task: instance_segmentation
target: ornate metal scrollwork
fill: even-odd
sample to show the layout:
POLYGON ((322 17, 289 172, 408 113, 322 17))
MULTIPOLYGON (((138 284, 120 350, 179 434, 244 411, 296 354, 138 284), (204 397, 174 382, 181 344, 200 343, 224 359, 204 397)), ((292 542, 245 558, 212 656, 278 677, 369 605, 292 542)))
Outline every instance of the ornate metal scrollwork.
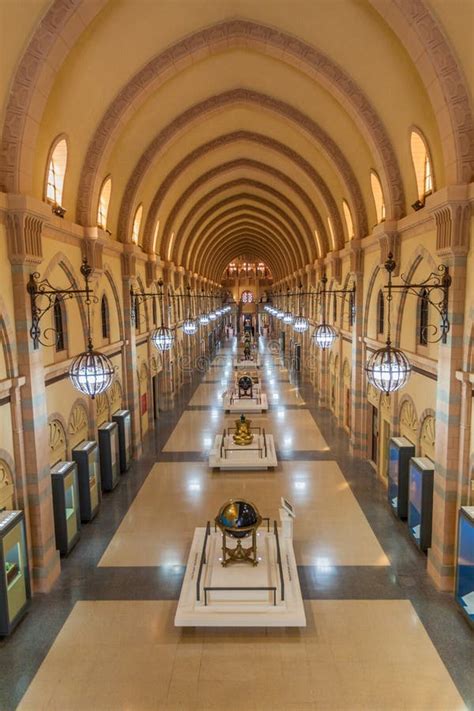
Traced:
POLYGON ((80 270, 86 282, 86 289, 78 289, 72 284, 64 289, 56 289, 48 279, 41 280, 38 272, 31 273, 27 286, 27 291, 30 296, 32 320, 30 330, 30 335, 33 342, 34 350, 38 349, 40 344, 48 347, 56 345, 58 336, 55 328, 49 327, 42 332, 40 324, 45 315, 57 302, 61 303, 68 299, 83 297, 86 304, 97 303, 98 299, 93 294, 89 284, 89 280, 92 270, 84 258, 80 270), (46 334, 55 334, 54 339, 46 334))
MULTIPOLYGON (((433 343, 437 343, 441 341, 445 343, 450 327, 450 322, 448 316, 448 310, 449 288, 452 282, 448 266, 442 264, 438 266, 438 273, 432 272, 423 281, 416 283, 410 283, 408 278, 403 273, 400 277, 403 283, 401 284, 391 284, 384 289, 400 290, 413 295, 419 299, 423 299, 439 313, 441 321, 439 326, 432 324, 426 325, 423 329, 427 342, 433 343), (431 338, 428 337, 431 332, 431 338)), ((395 268, 395 264, 392 253, 390 253, 385 264, 385 268, 392 273, 395 268)))

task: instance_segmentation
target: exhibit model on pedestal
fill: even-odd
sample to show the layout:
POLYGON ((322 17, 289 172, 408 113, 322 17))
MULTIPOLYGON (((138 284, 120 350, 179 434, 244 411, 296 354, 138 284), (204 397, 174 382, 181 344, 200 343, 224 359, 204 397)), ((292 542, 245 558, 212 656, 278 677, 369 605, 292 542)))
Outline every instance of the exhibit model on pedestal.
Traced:
POLYGON ((236 387, 228 391, 223 394, 223 405, 225 412, 264 412, 268 410, 268 399, 266 393, 262 392, 259 384, 254 384, 252 377, 246 374, 238 378, 236 387))
POLYGON ((208 520, 206 527, 195 529, 194 536, 175 617, 175 626, 243 627, 248 626, 271 627, 303 627, 307 625, 293 548, 293 525, 294 511, 290 514, 286 508, 280 508, 281 526, 260 515, 255 505, 241 499, 232 499, 223 504, 212 525, 208 520))
POLYGON ((236 426, 233 432, 228 428, 224 428, 223 433, 215 436, 214 443, 209 454, 209 467, 217 469, 226 470, 273 469, 277 464, 277 459, 273 435, 266 433, 264 428, 258 427, 251 427, 251 421, 242 413, 239 420, 235 421, 236 426))
POLYGON ((243 351, 233 358, 233 364, 234 368, 260 368, 260 358, 258 353, 253 354, 256 349, 256 345, 252 343, 250 337, 246 337, 243 342, 243 351))

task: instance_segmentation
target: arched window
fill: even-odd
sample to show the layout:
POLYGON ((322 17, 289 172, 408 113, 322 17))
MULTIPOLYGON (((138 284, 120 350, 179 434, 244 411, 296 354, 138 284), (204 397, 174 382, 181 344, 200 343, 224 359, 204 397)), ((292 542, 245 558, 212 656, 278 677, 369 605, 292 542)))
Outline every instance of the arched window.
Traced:
POLYGON ((353 325, 355 320, 355 303, 354 292, 350 291, 349 296, 348 313, 349 325, 351 329, 353 325))
POLYGON ((336 247, 335 236, 332 221, 330 216, 327 217, 328 227, 331 239, 332 247, 334 250, 336 247))
POLYGON ((241 295, 241 299, 242 303, 252 303, 254 298, 253 292, 246 290, 248 291, 243 291, 241 295))
POLYGON ((344 216, 346 224, 348 235, 348 239, 350 240, 354 238, 354 230, 352 217, 350 209, 348 203, 343 199, 342 203, 344 216))
POLYGON ((424 202, 424 198, 433 191, 433 177, 431 160, 429 154, 427 144, 424 138, 420 132, 416 130, 412 130, 410 144, 418 191, 418 197, 421 202, 424 202))
POLYGON ((153 324, 156 325, 157 323, 157 307, 156 298, 153 298, 152 303, 152 312, 153 324))
POLYGON ((47 173, 45 196, 47 200, 55 205, 61 205, 62 201, 67 159, 67 143, 65 138, 61 138, 54 143, 50 154, 47 173))
POLYGON ((133 222, 132 235, 132 242, 137 245, 139 242, 140 227, 141 223, 143 209, 143 205, 141 203, 137 208, 135 214, 133 222))
POLYGON ((375 205, 376 210, 377 224, 385 220, 386 216, 386 211, 383 194, 382 187, 378 176, 375 171, 371 170, 370 175, 371 187, 375 205))
POLYGON ((385 300, 383 290, 379 290, 377 298, 377 335, 384 335, 385 323, 385 300))
POLYGON ((101 315, 102 339, 110 339, 110 327, 109 310, 107 297, 104 294, 101 301, 101 315))
POLYGON ((337 310, 338 312, 337 305, 337 295, 335 294, 333 294, 333 322, 336 323, 337 321, 337 310))
POLYGON ((427 289, 422 289, 419 296, 418 301, 418 344, 424 346, 428 346, 428 328, 429 308, 428 293, 427 289))
POLYGON ((134 296, 133 308, 134 314, 135 330, 139 332, 140 324, 140 304, 139 299, 137 295, 134 296))
POLYGON ((61 303, 57 297, 54 302, 54 308, 53 306, 54 316, 54 323, 55 335, 56 339, 55 348, 56 352, 61 352, 65 350, 65 335, 63 319, 62 307, 61 303))
POLYGON ((160 220, 158 219, 156 223, 153 235, 152 248, 152 253, 155 253, 157 240, 159 229, 160 224, 160 220))
POLYGON ((97 219, 98 226, 105 230, 106 230, 107 226, 107 218, 110 200, 111 193, 111 189, 112 181, 109 175, 105 180, 102 186, 100 193, 98 208, 97 219))

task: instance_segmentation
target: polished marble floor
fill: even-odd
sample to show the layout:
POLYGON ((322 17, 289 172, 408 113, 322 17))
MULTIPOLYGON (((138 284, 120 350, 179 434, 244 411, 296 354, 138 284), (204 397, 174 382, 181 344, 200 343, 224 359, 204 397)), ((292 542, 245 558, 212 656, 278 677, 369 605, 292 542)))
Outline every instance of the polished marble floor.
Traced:
POLYGON ((261 378, 270 397, 270 412, 251 418, 276 435, 280 460, 274 472, 211 472, 205 459, 214 435, 236 418, 223 415, 221 393, 233 383, 232 346, 227 343, 206 374, 184 388, 172 413, 162 413, 146 444, 144 456, 103 501, 102 510, 94 522, 83 527, 81 540, 64 564, 61 577, 50 595, 35 597, 30 612, 11 638, 0 642, 0 709, 31 711, 159 711, 219 709, 235 706, 257 711, 271 709, 414 711, 474 709, 474 649, 472 633, 456 610, 451 596, 436 592, 425 572, 426 559, 410 543, 403 524, 393 518, 385 502, 385 491, 368 464, 350 457, 345 433, 335 427, 329 412, 317 408, 311 388, 296 379, 262 348, 261 378), (194 527, 212 518, 224 500, 237 494, 257 503, 263 514, 276 518, 281 494, 291 499, 296 507, 295 551, 308 622, 307 629, 194 630, 173 628, 173 618, 194 527))

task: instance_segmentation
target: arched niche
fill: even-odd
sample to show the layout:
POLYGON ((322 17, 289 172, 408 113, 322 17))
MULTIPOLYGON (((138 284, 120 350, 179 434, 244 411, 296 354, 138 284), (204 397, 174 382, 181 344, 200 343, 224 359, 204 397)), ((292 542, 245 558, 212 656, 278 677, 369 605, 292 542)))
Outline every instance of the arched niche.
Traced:
POLYGON ((434 462, 435 460, 435 448, 436 426, 435 414, 426 414, 421 421, 419 436, 419 442, 420 456, 427 457, 434 462))
POLYGON ((9 465, 4 459, 0 458, 0 510, 5 509, 9 510, 14 509, 14 485, 13 472, 9 465))
POLYGON ((122 408, 122 404, 123 396, 122 387, 118 379, 116 378, 113 383, 111 387, 108 389, 107 394, 109 402, 109 409, 112 416, 116 412, 122 408))
POLYGON ((72 408, 69 418, 68 425, 68 436, 70 449, 73 449, 82 442, 88 439, 89 433, 89 421, 87 409, 84 402, 80 401, 75 403, 72 408))
POLYGON ((101 393, 95 398, 96 408, 96 421, 97 427, 101 427, 102 425, 110 420, 110 413, 109 402, 106 393, 101 393))
POLYGON ((405 397, 400 406, 399 416, 400 428, 400 435, 408 440, 416 446, 417 442, 419 423, 416 408, 411 398, 405 397))
POLYGON ((61 420, 57 418, 51 418, 48 424, 49 432, 49 458, 50 466, 53 466, 59 462, 67 460, 67 438, 65 426, 61 420))

